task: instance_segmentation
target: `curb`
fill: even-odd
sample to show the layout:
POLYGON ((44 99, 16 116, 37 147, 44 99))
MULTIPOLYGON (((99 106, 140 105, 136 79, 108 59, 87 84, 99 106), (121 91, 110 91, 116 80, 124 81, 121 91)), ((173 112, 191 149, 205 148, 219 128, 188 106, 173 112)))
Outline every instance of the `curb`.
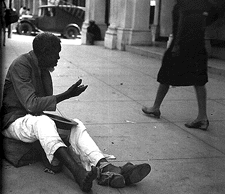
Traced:
MULTIPOLYGON (((150 58, 154 58, 160 60, 162 60, 164 52, 165 52, 165 48, 160 47, 148 46, 136 46, 126 45, 125 51, 129 52, 143 56, 150 58)), ((210 58, 209 57, 208 64, 208 71, 210 74, 214 74, 216 75, 225 77, 225 61, 220 59, 210 58)))

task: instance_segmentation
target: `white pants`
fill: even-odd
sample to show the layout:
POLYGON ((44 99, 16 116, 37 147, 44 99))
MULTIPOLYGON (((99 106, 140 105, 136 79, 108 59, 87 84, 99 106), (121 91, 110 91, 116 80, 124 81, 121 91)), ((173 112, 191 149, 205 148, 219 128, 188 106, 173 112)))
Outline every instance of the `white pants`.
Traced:
MULTIPOLYGON (((48 117, 44 115, 38 116, 33 116, 29 114, 25 116, 18 119, 11 124, 8 129, 4 130, 3 133, 4 136, 25 142, 30 143, 35 142, 33 141, 39 140, 42 147, 43 148, 50 163, 53 159, 54 154, 56 150, 60 147, 66 147, 66 146, 58 134, 56 126, 53 120, 48 117)), ((105 156, 103 154, 88 133, 83 123, 79 119, 74 119, 79 125, 72 127, 70 134, 69 141, 71 145, 72 150, 80 157, 81 162, 83 166, 86 170, 90 171, 92 165, 96 166, 97 162, 105 156)))

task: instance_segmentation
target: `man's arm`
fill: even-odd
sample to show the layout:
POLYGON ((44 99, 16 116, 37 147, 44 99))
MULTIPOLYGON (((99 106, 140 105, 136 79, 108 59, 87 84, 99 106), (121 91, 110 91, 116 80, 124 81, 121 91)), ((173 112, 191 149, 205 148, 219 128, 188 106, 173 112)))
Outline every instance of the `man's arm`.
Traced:
POLYGON ((39 113, 45 111, 55 111, 57 103, 70 98, 73 97, 78 96, 83 92, 85 91, 88 86, 81 85, 82 81, 83 80, 80 80, 74 84, 66 91, 62 93, 57 95, 43 96, 41 97, 37 95, 40 91, 36 91, 36 90, 33 84, 34 80, 32 79, 38 80, 38 77, 33 78, 32 76, 32 72, 33 70, 31 66, 24 61, 22 60, 18 60, 20 61, 13 62, 15 63, 11 69, 10 72, 10 78, 12 82, 16 95, 21 104, 25 109, 28 112, 34 114, 39 113))

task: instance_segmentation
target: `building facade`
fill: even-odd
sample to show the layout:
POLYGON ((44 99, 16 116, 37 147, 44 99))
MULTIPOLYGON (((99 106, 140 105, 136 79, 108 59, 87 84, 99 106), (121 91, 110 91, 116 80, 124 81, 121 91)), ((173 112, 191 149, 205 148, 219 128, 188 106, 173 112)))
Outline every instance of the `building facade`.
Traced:
POLYGON ((44 5, 51 4, 58 5, 59 3, 63 4, 67 4, 78 5, 84 7, 85 7, 85 0, 5 0, 7 6, 9 7, 9 6, 11 2, 11 7, 14 8, 14 10, 15 8, 19 15, 19 11, 21 7, 25 7, 30 10, 30 14, 33 15, 38 15, 38 10, 39 6, 44 5))
MULTIPOLYGON (((82 32, 82 43, 86 45, 86 35, 88 24, 90 20, 95 20, 96 24, 100 27, 102 33, 102 37, 104 37, 104 44, 106 48, 112 49, 125 50, 125 45, 153 45, 155 41, 160 39, 165 41, 169 36, 172 32, 172 15, 171 13, 176 0, 107 0, 86 0, 86 8, 85 21, 83 25, 82 32)), ((225 42, 225 16, 221 16, 218 20, 209 27, 207 28, 206 39, 212 41, 210 40, 215 40, 218 42, 225 42)), ((217 0, 217 2, 222 1, 224 0, 217 0)), ((216 0, 212 0, 210 1, 216 2, 216 0)))
POLYGON ((86 45, 86 34, 89 20, 95 20, 100 27, 104 38, 104 44, 106 48, 114 49, 125 50, 125 45, 152 45, 156 41, 158 37, 168 37, 171 33, 172 29, 171 12, 173 7, 175 3, 175 0, 132 0, 109 0, 107 5, 105 0, 86 0, 86 15, 85 20, 82 31, 82 43, 86 45), (104 19, 104 18, 109 17, 108 26, 104 19), (106 16, 107 12, 110 15, 106 16), (106 11, 108 8, 109 12, 106 11))
POLYGON ((37 15, 38 13, 38 7, 41 5, 46 5, 48 2, 48 0, 5 0, 7 7, 9 7, 11 3, 11 8, 17 9, 16 10, 19 15, 19 11, 21 7, 25 7, 30 10, 30 14, 33 15, 37 15))
POLYGON ((86 45, 86 35, 88 24, 90 20, 95 20, 96 24, 101 28, 102 34, 104 38, 104 44, 106 48, 124 50, 126 45, 142 45, 144 44, 149 45, 151 42, 151 32, 149 28, 149 23, 150 5, 149 0, 108 0, 86 0, 86 10, 85 21, 83 25, 82 34, 82 43, 86 45))
MULTIPOLYGON (((166 40, 172 32, 172 20, 171 13, 176 0, 6 0, 7 5, 11 1, 12 7, 17 9, 18 13, 21 6, 25 6, 30 9, 30 13, 33 15, 38 15, 38 6, 46 4, 54 4, 61 3, 85 6, 86 9, 85 14, 85 20, 82 29, 82 44, 86 44, 86 37, 87 29, 90 20, 94 20, 99 27, 100 27, 105 47, 111 49, 125 50, 125 45, 154 45, 155 42, 161 40, 166 40)), ((217 21, 207 28, 206 39, 214 44, 221 44, 225 43, 225 14, 223 14, 217 21)), ((225 0, 208 0, 215 4, 218 2, 222 2, 225 0)))

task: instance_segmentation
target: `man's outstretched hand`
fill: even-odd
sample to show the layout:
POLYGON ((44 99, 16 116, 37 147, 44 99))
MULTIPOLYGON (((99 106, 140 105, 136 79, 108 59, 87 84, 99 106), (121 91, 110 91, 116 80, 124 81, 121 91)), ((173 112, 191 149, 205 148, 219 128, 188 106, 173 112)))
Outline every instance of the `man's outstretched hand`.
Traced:
POLYGON ((82 81, 81 79, 79 80, 74 84, 66 91, 65 92, 58 95, 56 95, 56 99, 57 103, 58 103, 64 100, 68 99, 72 97, 78 96, 85 91, 88 86, 89 85, 83 86, 85 85, 81 85, 82 81))
POLYGON ((66 92, 67 93, 69 98, 73 97, 78 96, 85 91, 88 86, 89 85, 83 86, 85 85, 81 85, 82 81, 81 79, 78 81, 69 88, 66 92))

